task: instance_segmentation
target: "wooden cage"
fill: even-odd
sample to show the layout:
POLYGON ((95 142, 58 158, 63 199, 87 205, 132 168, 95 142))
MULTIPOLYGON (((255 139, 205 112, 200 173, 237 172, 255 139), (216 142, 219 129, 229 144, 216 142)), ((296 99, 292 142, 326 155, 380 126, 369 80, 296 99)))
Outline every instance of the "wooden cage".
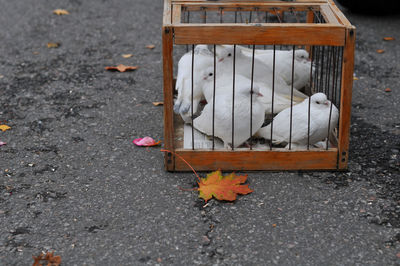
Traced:
POLYGON ((189 166, 176 155, 185 159, 194 169, 199 171, 226 170, 344 170, 348 167, 350 119, 355 45, 355 27, 351 25, 332 0, 295 0, 291 1, 259 0, 238 1, 234 0, 164 0, 164 8, 162 34, 163 46, 163 82, 164 104, 164 146, 169 152, 165 152, 165 168, 169 171, 190 171, 189 166), (241 45, 249 48, 250 54, 253 47, 253 58, 255 47, 273 47, 274 51, 280 47, 293 48, 293 55, 296 47, 302 47, 309 52, 313 61, 312 72, 319 71, 310 82, 309 90, 322 91, 325 83, 333 83, 331 91, 325 92, 336 105, 339 110, 339 114, 335 144, 331 145, 327 142, 326 148, 319 149, 311 148, 294 150, 276 147, 268 149, 246 148, 227 149, 221 148, 206 148, 184 147, 183 140, 183 123, 178 115, 174 113, 175 79, 178 57, 173 53, 178 51, 188 52, 197 44, 214 45, 241 45), (339 63, 332 66, 334 59, 339 63), (323 88, 317 88, 320 82, 323 88))

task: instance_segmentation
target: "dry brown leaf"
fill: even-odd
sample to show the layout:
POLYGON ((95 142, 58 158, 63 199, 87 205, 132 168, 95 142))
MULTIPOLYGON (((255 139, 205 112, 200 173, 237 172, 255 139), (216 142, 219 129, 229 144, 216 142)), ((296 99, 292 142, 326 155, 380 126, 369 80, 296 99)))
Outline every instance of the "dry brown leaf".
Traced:
POLYGON ((392 41, 396 39, 393 37, 384 37, 383 40, 388 41, 392 41))
POLYGON ((125 58, 129 58, 133 56, 133 54, 122 54, 122 57, 125 58))
POLYGON ((385 91, 386 92, 391 92, 391 89, 390 88, 386 88, 385 91))
POLYGON ((163 105, 163 102, 161 101, 155 101, 157 102, 153 102, 151 103, 155 106, 158 106, 163 105))
POLYGON ((48 42, 47 45, 48 48, 58 48, 60 45, 60 43, 56 42, 48 42))
POLYGON ((41 254, 38 256, 37 257, 33 256, 32 257, 34 260, 33 266, 40 266, 44 265, 53 266, 59 266, 61 263, 61 257, 59 256, 54 256, 54 250, 52 253, 48 252, 44 255, 45 254, 41 254), (41 263, 46 263, 47 261, 47 264, 43 264, 41 263))
POLYGON ((109 67, 111 66, 105 67, 106 70, 115 71, 117 71, 122 72, 135 70, 139 67, 137 66, 128 66, 121 64, 115 67, 109 67))
POLYGON ((57 15, 68 15, 69 13, 67 10, 63 9, 57 9, 53 10, 53 13, 57 15))
POLYGON ((155 45, 151 44, 147 45, 146 44, 146 48, 150 49, 154 49, 155 47, 155 45))
POLYGON ((381 54, 385 52, 383 49, 380 49, 376 50, 376 52, 381 54))

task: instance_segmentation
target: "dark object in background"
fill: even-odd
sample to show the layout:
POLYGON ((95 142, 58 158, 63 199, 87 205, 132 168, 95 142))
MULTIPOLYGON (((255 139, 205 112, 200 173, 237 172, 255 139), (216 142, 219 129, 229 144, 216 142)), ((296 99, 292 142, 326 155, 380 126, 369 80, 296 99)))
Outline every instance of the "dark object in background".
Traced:
POLYGON ((355 13, 374 14, 378 15, 393 14, 400 14, 400 1, 396 0, 383 0, 379 1, 375 0, 336 0, 339 4, 348 9, 352 12, 355 13))

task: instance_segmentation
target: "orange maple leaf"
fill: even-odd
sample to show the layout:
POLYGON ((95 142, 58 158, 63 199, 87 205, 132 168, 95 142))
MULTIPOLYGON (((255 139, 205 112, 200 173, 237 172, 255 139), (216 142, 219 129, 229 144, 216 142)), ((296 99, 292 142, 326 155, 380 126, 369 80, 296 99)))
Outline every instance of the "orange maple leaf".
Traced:
POLYGON ((32 256, 34 260, 33 266, 40 266, 42 265, 41 261, 47 261, 47 265, 50 266, 59 266, 61 263, 61 257, 59 256, 54 256, 54 250, 52 253, 48 252, 44 255, 45 254, 40 254, 38 257, 32 256))
POLYGON ((115 70, 121 72, 129 71, 131 70, 135 70, 139 67, 137 66, 128 66, 121 64, 115 67, 112 67, 108 66, 104 68, 107 70, 115 70))
POLYGON ((206 202, 213 197, 219 200, 233 201, 236 200, 237 194, 241 194, 244 195, 253 192, 248 186, 248 184, 243 185, 246 181, 248 175, 238 176, 234 173, 223 176, 220 170, 218 170, 208 174, 206 178, 201 178, 198 183, 199 187, 198 189, 199 193, 199 197, 203 198, 206 202))

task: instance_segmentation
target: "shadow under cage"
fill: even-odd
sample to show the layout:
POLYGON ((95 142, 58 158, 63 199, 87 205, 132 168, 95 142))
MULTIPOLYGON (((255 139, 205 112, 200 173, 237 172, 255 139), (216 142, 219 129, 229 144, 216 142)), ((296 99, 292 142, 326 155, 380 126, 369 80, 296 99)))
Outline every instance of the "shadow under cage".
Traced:
POLYGON ((290 1, 196 1, 164 0, 163 32, 164 120, 165 166, 168 171, 187 171, 191 168, 177 156, 181 157, 195 169, 201 171, 218 170, 272 170, 347 169, 351 102, 354 60, 355 29, 348 21, 331 0, 290 1))

